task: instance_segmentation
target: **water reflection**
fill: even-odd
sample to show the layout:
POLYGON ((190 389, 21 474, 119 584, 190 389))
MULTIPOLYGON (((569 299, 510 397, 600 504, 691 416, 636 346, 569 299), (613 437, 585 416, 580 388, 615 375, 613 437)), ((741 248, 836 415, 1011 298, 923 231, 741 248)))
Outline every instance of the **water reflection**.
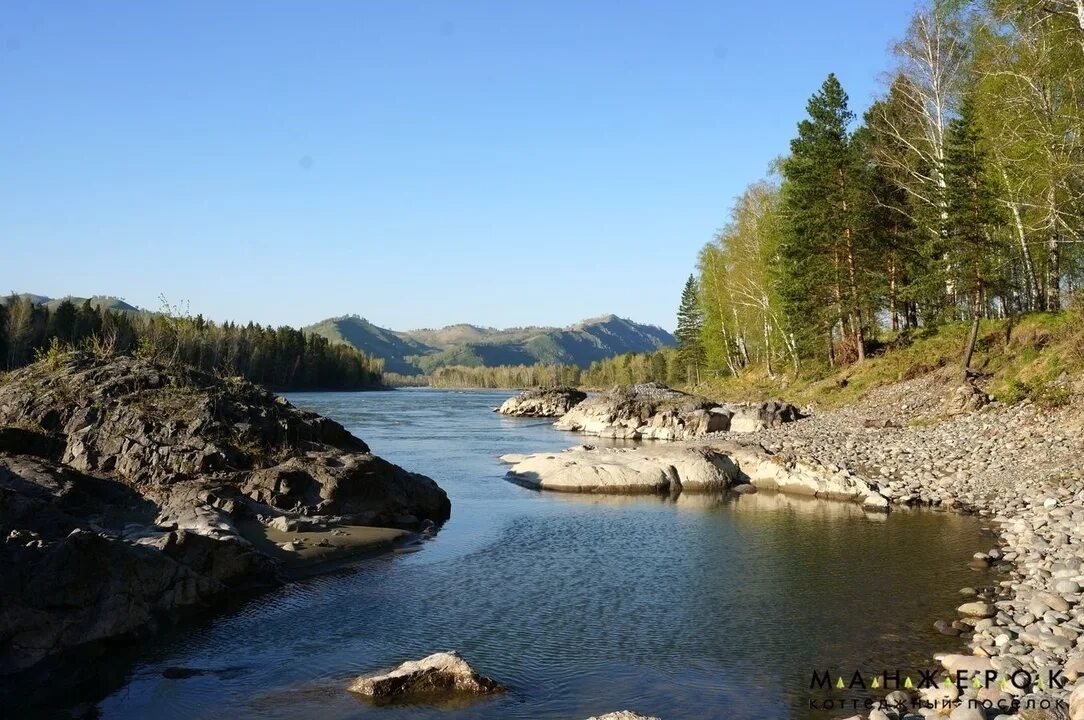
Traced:
POLYGON ((580 496, 527 490, 506 481, 496 457, 507 452, 557 451, 573 443, 544 423, 508 420, 488 412, 504 395, 426 391, 354 395, 299 395, 294 401, 337 418, 392 460, 436 477, 452 496, 454 518, 422 553, 369 559, 350 572, 295 584, 156 649, 141 662, 125 686, 101 704, 104 718, 212 718, 232 716, 267 718, 579 718, 627 707, 666 718, 805 718, 811 669, 893 666, 925 661, 933 651, 954 648, 959 641, 932 632, 931 621, 955 605, 957 588, 972 581, 964 563, 985 543, 973 518, 906 511, 872 518, 855 505, 778 495, 580 496), (456 708, 377 706, 359 702, 343 690, 349 677, 445 649, 459 649, 476 667, 510 687, 507 695, 456 708), (168 681, 161 670, 171 666, 244 669, 168 681))

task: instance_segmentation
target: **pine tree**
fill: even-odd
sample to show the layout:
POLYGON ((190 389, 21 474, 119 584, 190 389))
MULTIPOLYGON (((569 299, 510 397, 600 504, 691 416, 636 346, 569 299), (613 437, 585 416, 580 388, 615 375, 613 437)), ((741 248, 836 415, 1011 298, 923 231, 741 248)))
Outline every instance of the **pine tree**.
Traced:
POLYGON ((704 363, 704 350, 701 337, 703 326, 703 315, 700 303, 697 281, 694 276, 690 274, 683 290, 677 316, 677 327, 675 335, 678 341, 680 365, 685 369, 686 381, 690 383, 700 383, 700 370, 704 363))
POLYGON ((1000 257, 997 224, 999 210, 987 171, 988 162, 972 99, 969 95, 961 104, 958 116, 950 122, 946 139, 945 192, 946 222, 949 264, 955 285, 970 296, 971 330, 964 353, 963 367, 966 375, 975 346, 980 318, 984 313, 984 294, 995 281, 996 264, 1000 257))
POLYGON ((791 328, 807 352, 817 347, 826 350, 830 363, 835 363, 834 337, 838 333, 852 343, 858 362, 864 359, 865 325, 870 319, 863 317, 864 291, 861 238, 857 233, 858 158, 848 129, 854 117, 848 106, 848 97, 834 74, 830 74, 819 91, 811 97, 807 106, 808 118, 798 123, 798 135, 791 143, 791 154, 783 163, 783 205, 788 227, 780 247, 782 266, 780 289, 791 328))

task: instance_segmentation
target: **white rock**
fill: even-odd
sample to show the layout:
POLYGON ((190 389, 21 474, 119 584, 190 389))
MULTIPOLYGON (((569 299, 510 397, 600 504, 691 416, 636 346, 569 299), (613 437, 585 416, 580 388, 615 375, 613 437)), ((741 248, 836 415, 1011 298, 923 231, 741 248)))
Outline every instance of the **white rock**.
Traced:
POLYGON ((631 448, 590 448, 582 446, 559 453, 539 453, 531 455, 506 455, 500 459, 511 465, 507 475, 515 482, 538 489, 572 492, 619 493, 672 493, 682 491, 704 491, 723 490, 738 478, 739 469, 728 456, 709 448, 678 445, 660 445, 631 448))
POLYGON ((996 608, 992 605, 988 603, 980 601, 975 601, 962 604, 956 609, 960 614, 968 617, 985 618, 993 617, 996 613, 996 608))
POLYGON ((870 494, 865 497, 862 504, 864 508, 869 510, 887 512, 889 508, 889 500, 881 494, 875 492, 870 494))

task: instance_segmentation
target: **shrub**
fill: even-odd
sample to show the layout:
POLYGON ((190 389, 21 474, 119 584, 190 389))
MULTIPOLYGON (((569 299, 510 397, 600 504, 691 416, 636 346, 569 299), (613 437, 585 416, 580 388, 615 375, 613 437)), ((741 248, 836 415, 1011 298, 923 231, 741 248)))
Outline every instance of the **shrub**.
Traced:
POLYGON ((1069 387, 1064 384, 1056 384, 1042 383, 1036 390, 1033 397, 1035 402, 1044 409, 1050 410, 1066 406, 1071 402, 1071 393, 1069 387))
POLYGON ((1038 380, 1029 382, 1016 379, 1012 381, 1000 399, 1007 404, 1013 404, 1029 399, 1043 409, 1050 410, 1066 406, 1071 402, 1071 391, 1068 385, 1048 382, 1038 380))
POLYGON ((73 350, 69 345, 60 341, 57 337, 52 337, 48 347, 35 350, 34 356, 36 362, 41 362, 53 370, 63 364, 65 357, 73 350))

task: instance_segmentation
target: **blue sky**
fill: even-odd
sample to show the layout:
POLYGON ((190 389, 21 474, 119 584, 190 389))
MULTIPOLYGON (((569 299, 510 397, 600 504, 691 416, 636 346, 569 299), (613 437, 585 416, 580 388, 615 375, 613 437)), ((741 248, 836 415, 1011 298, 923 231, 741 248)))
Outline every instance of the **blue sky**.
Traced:
POLYGON ((609 312, 672 328, 682 283, 738 193, 785 150, 807 99, 830 71, 838 74, 859 113, 880 90, 891 42, 902 33, 912 8, 905 2, 842 0, 752 2, 418 2, 411 0, 208 2, 63 2, 8 0, 0 5, 0 289, 52 295, 113 294, 154 309, 161 294, 213 319, 299 325, 351 312, 397 329, 465 322, 498 326, 566 323, 609 312))

